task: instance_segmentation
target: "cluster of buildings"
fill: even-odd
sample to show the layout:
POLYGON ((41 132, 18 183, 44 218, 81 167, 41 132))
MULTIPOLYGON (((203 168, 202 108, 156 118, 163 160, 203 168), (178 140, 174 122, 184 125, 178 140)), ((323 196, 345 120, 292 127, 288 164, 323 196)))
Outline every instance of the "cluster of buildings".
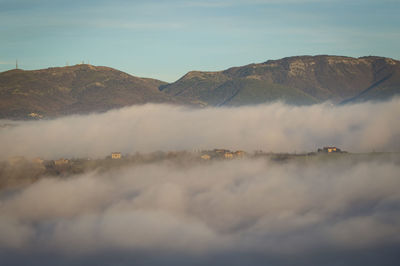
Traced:
POLYGON ((344 152, 340 149, 336 147, 332 146, 327 146, 320 149, 319 147, 318 152, 319 153, 342 153, 344 152))
MULTIPOLYGON (((233 151, 226 149, 216 149, 212 150, 199 151, 200 156, 198 158, 205 160, 222 159, 227 160, 236 159, 240 159, 248 155, 247 153, 241 150, 233 151)), ((34 158, 31 162, 46 168, 50 168, 59 167, 64 168, 72 163, 70 160, 62 158, 57 160, 44 160, 40 158, 34 158)), ((318 149, 316 154, 315 152, 309 153, 307 155, 323 154, 342 153, 348 153, 334 146, 326 146, 318 149)), ((11 165, 17 165, 23 163, 25 160, 25 158, 21 156, 16 156, 8 158, 8 163, 11 165)), ((107 158, 114 160, 118 160, 123 158, 121 152, 113 152, 107 158)), ((260 151, 255 151, 255 156, 264 154, 260 151)), ((167 155, 174 154, 170 152, 167 155)), ((197 153, 194 153, 195 156, 198 156, 197 153)))
POLYGON ((205 151, 201 152, 201 154, 200 158, 204 160, 219 159, 229 159, 242 158, 247 154, 243 151, 239 150, 234 152, 226 149, 216 149, 209 151, 205 151))
MULTIPOLYGON (((221 159, 234 159, 243 158, 246 154, 245 152, 240 150, 236 151, 232 151, 225 149, 215 149, 213 150, 205 151, 201 151, 200 153, 200 157, 202 160, 221 159)), ((111 157, 107 157, 116 160, 123 158, 120 152, 112 152, 111 157)), ((171 152, 167 154, 173 154, 171 152)))

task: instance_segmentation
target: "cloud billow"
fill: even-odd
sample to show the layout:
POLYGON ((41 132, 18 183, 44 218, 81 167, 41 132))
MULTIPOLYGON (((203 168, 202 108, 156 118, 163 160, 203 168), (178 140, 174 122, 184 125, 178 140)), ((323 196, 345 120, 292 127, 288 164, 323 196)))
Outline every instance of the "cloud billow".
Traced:
POLYGON ((351 152, 400 151, 400 125, 397 121, 400 114, 400 100, 398 98, 388 102, 354 104, 356 105, 333 106, 326 104, 296 107, 280 103, 236 108, 216 108, 194 109, 183 107, 150 104, 131 107, 100 114, 67 117, 48 121, 16 122, 17 126, 3 127, 0 131, 1 158, 20 155, 53 159, 57 157, 104 157, 115 151, 126 153, 179 150, 208 149, 223 147, 230 149, 240 149, 248 151, 260 150, 276 152, 308 152, 327 145, 334 145, 351 152))
MULTIPOLYGON (((272 258, 282 262, 289 256, 317 259, 315 252, 335 252, 341 254, 371 250, 375 252, 381 248, 399 247, 400 241, 398 230, 400 223, 399 166, 398 158, 368 161, 345 158, 334 161, 320 160, 316 157, 313 162, 294 161, 282 164, 263 159, 231 161, 219 161, 208 164, 195 164, 187 167, 166 163, 156 163, 101 172, 93 172, 64 179, 45 178, 8 196, 4 195, 0 202, 0 249, 6 253, 51 254, 67 259, 74 258, 79 263, 108 253, 114 260, 117 253, 134 259, 144 256, 156 258, 181 258, 185 263, 215 257, 225 260, 238 256, 239 261, 252 256, 265 258, 250 264, 259 265, 272 258)), ((11 261, 16 258, 8 255, 11 261)))
MULTIPOLYGON (((227 161, 220 160, 207 162, 163 160, 91 171, 66 177, 42 177, 33 184, 0 192, 0 263, 6 265, 55 265, 150 265, 338 265, 397 265, 399 260, 400 196, 400 161, 398 153, 367 154, 342 154, 338 156, 300 156, 281 162, 271 161, 266 157, 227 161)), ((180 150, 190 150, 194 148, 212 149, 218 147, 251 151, 260 149, 277 152, 310 151, 325 145, 335 145, 346 150, 359 152, 399 150, 400 126, 397 122, 400 112, 400 99, 395 99, 389 102, 334 106, 327 104, 299 107, 289 106, 281 103, 235 108, 213 108, 199 109, 153 104, 131 107, 100 114, 67 117, 53 120, 13 122, 7 121, 0 129, 1 159, 16 155, 54 159, 61 157, 86 157, 101 158, 116 150, 126 153, 180 150)))

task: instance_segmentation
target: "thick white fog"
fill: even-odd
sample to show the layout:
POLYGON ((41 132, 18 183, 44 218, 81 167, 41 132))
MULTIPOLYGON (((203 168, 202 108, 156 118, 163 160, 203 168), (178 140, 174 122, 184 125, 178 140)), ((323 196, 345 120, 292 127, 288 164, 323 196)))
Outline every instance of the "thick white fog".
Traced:
MULTIPOLYGON (((0 191, 0 265, 178 265, 398 265, 400 241, 400 166, 398 153, 383 156, 373 155, 308 156, 277 163, 264 158, 251 158, 239 160, 179 163, 170 160, 105 169, 72 176, 42 177, 33 184, 0 191)), ((115 151, 126 153, 181 150, 225 148, 235 150, 285 152, 314 151, 321 146, 334 145, 351 152, 400 151, 400 98, 388 102, 337 106, 327 104, 299 107, 288 106, 281 103, 248 107, 193 109, 182 107, 152 104, 116 110, 101 114, 68 117, 52 120, 15 122, 3 121, 0 130, 0 161, 18 155, 48 159, 85 157, 102 158, 115 151)))
POLYGON ((0 160, 11 156, 42 157, 46 159, 53 159, 61 157, 104 157, 115 151, 126 153, 178 150, 209 149, 218 148, 239 149, 248 151, 261 150, 275 152, 308 152, 327 145, 334 145, 351 152, 400 151, 400 98, 388 102, 335 106, 329 104, 295 107, 279 103, 249 107, 192 109, 184 107, 151 104, 131 107, 100 114, 67 117, 48 121, 12 122, 18 126, 0 127, 0 160))
POLYGON ((296 256, 323 249, 353 251, 378 248, 382 246, 398 246, 400 242, 399 230, 400 226, 400 164, 391 160, 376 162, 352 162, 347 159, 305 164, 294 161, 289 163, 276 163, 263 159, 220 161, 183 167, 167 163, 151 164, 99 173, 94 172, 65 179, 45 178, 34 184, 10 194, 3 195, 0 200, 0 250, 24 252, 47 252, 77 258, 110 252, 149 253, 154 257, 170 254, 200 257, 222 254, 258 254, 277 257, 296 256))

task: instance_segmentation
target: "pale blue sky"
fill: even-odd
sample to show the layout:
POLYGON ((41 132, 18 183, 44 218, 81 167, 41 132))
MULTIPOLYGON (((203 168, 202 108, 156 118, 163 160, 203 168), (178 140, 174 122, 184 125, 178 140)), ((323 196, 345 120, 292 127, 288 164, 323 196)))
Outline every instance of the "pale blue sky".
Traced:
POLYGON ((22 69, 34 69, 75 64, 84 61, 94 65, 103 65, 113 67, 137 76, 152 77, 172 82, 191 70, 220 70, 233 66, 237 66, 295 55, 306 55, 327 54, 353 56, 376 55, 400 59, 400 0, 213 0, 172 0, 168 1, 158 0, 137 1, 119 0, 60 1, 56 0, 0 0, 0 72, 14 67, 17 58, 22 69))

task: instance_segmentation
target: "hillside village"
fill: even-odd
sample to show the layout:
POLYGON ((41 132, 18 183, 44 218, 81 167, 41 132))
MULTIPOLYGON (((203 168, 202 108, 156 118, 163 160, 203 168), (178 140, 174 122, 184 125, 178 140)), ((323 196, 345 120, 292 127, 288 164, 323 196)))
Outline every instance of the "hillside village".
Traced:
POLYGON ((207 164, 215 162, 226 161, 260 159, 283 163, 296 159, 309 160, 313 158, 331 154, 346 154, 338 148, 329 146, 318 150, 314 152, 296 154, 286 153, 276 153, 257 151, 251 153, 240 150, 232 151, 228 149, 217 149, 197 151, 190 152, 186 151, 155 152, 149 153, 123 154, 120 152, 113 152, 104 158, 60 158, 52 160, 45 160, 41 158, 28 159, 21 156, 13 156, 4 161, 0 161, 0 189, 16 187, 26 185, 34 182, 45 176, 48 177, 59 177, 66 178, 73 175, 86 173, 92 171, 107 171, 111 169, 122 167, 141 165, 153 163, 171 163, 183 168, 191 166, 195 164, 207 164))

